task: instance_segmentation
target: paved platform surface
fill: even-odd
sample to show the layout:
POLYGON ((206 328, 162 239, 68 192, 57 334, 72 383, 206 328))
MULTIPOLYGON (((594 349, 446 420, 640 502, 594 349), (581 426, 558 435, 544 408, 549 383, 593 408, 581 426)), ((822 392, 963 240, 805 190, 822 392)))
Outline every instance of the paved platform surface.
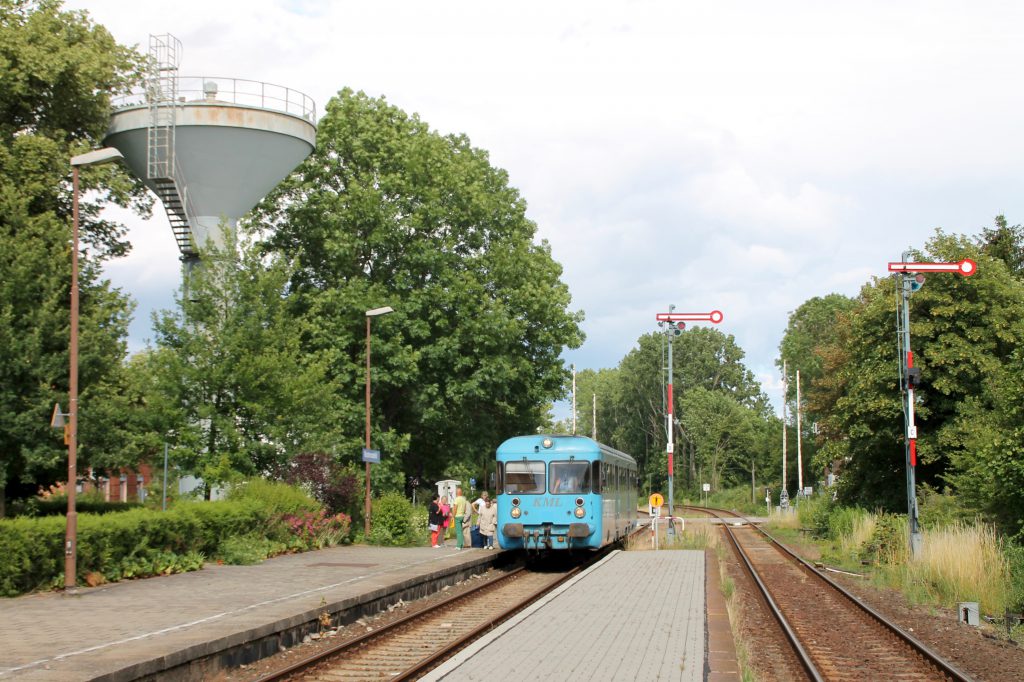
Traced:
POLYGON ((457 681, 494 680, 704 680, 705 667, 705 552, 697 550, 614 552, 584 573, 501 626, 428 675, 425 679, 457 681))
POLYGON ((214 654, 226 647, 276 632, 274 628, 305 623, 324 609, 338 610, 356 601, 467 570, 483 569, 503 553, 478 549, 389 548, 358 546, 345 546, 279 557, 251 566, 207 566, 202 571, 81 589, 76 594, 44 593, 0 600, 0 680, 49 680, 134 679, 139 673, 158 674, 156 668, 214 654))

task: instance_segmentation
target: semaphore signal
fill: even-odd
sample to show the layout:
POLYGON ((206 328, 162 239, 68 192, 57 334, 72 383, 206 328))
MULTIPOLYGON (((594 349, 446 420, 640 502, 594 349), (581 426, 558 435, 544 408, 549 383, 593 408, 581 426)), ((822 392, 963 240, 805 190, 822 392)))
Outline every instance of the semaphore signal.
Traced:
POLYGON ((705 313, 677 313, 673 312, 665 313, 657 313, 656 320, 660 322, 668 322, 705 321, 717 324, 723 322, 723 312, 715 310, 705 313))
POLYGON ((949 272, 958 273, 964 276, 973 276, 977 271, 977 266, 976 262, 970 259, 964 259, 957 262, 888 262, 888 272, 899 273, 944 272, 949 272))
POLYGON ((901 313, 899 341, 901 381, 900 389, 904 399, 903 408, 905 424, 905 449, 907 480, 908 522, 911 552, 916 557, 920 552, 922 540, 919 523, 916 493, 916 468, 918 463, 917 448, 918 431, 915 421, 915 391, 921 380, 921 369, 915 366, 910 344, 909 297, 922 287, 925 281, 924 273, 948 273, 959 274, 965 277, 973 276, 977 271, 977 263, 968 258, 955 262, 910 262, 906 260, 911 254, 903 252, 904 261, 888 263, 888 272, 894 273, 901 302, 901 313))

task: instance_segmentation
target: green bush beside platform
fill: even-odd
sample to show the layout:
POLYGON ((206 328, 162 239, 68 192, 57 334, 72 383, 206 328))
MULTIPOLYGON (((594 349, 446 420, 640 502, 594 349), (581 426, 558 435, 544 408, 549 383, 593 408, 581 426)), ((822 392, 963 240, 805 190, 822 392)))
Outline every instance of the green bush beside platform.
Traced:
MULTIPOLYGON (((83 513, 78 516, 77 578, 80 584, 119 580, 123 578, 172 573, 200 568, 205 557, 214 557, 225 540, 243 535, 280 536, 280 525, 273 517, 273 511, 251 500, 184 504, 165 512, 143 509, 135 509, 118 513, 97 514, 83 513)), ((63 584, 65 517, 0 519, 0 596, 13 596, 39 589, 63 584)))

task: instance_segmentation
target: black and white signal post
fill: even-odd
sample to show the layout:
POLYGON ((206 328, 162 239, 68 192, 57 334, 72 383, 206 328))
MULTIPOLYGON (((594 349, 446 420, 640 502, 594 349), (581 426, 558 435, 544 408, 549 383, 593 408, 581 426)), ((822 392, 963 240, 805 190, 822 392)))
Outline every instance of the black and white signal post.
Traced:
POLYGON ((967 259, 950 263, 906 262, 911 254, 904 252, 902 262, 888 262, 888 271, 898 276, 896 280, 901 299, 901 314, 899 339, 901 363, 901 392, 904 398, 906 479, 907 483, 908 519, 911 552, 915 557, 920 551, 922 542, 918 516, 915 473, 917 461, 916 441, 918 436, 914 415, 915 402, 914 393, 920 382, 921 370, 914 365, 910 342, 909 299, 911 294, 920 289, 926 279, 924 273, 948 272, 970 277, 977 272, 977 265, 973 260, 967 259))

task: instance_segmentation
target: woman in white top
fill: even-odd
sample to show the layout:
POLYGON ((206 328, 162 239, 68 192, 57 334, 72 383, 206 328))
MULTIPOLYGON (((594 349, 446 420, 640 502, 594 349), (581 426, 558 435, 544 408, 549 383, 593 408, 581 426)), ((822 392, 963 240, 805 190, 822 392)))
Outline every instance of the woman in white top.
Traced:
POLYGON ((479 529, 481 534, 485 539, 485 549, 494 549, 493 541, 496 530, 497 520, 497 511, 496 504, 489 499, 484 501, 484 506, 479 515, 478 520, 479 529))

